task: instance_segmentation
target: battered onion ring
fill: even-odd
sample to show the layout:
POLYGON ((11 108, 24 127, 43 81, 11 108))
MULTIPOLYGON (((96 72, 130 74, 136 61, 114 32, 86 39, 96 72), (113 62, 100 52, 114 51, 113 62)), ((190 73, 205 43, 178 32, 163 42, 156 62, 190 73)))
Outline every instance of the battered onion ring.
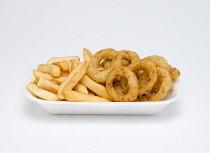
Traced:
POLYGON ((178 79, 180 75, 180 71, 176 68, 171 66, 171 65, 168 64, 167 60, 163 57, 155 55, 151 56, 149 56, 143 59, 147 59, 155 63, 156 66, 159 67, 165 68, 169 73, 171 78, 172 78, 172 81, 174 81, 178 79))
MULTIPOLYGON (((105 68, 103 69, 107 69, 111 67, 111 60, 107 60, 107 59, 103 61, 102 60, 101 66, 105 68)), ((124 66, 129 65, 132 63, 128 60, 122 60, 122 65, 124 66)))
POLYGON ((131 61, 127 60, 123 60, 122 63, 123 66, 127 66, 131 64, 131 61))
POLYGON ((173 67, 170 65, 169 66, 169 70, 168 70, 171 77, 172 81, 174 81, 178 79, 181 73, 180 72, 177 68, 173 67))
POLYGON ((136 99, 138 94, 138 80, 135 74, 128 68, 124 66, 118 66, 120 67, 113 68, 109 73, 107 76, 107 77, 106 85, 107 91, 110 96, 115 101, 127 102, 132 101, 136 99), (123 95, 122 95, 118 93, 117 92, 114 87, 114 83, 113 85, 116 76, 121 76, 127 78, 128 80, 129 89, 127 93, 123 95))
POLYGON ((160 84, 159 90, 155 93, 146 93, 138 96, 138 98, 142 101, 160 101, 167 93, 170 89, 171 78, 168 72, 164 68, 158 67, 157 66, 158 76, 158 81, 160 84))
POLYGON ((154 85, 157 80, 157 71, 156 67, 154 63, 150 61, 145 59, 142 59, 137 62, 128 66, 128 68, 132 70, 134 73, 140 75, 138 76, 139 82, 138 80, 139 89, 138 94, 141 95, 148 92, 152 89, 154 85), (142 74, 138 74, 139 72, 139 70, 142 74), (143 69, 143 73, 142 72, 143 69))
POLYGON ((88 68, 87 73, 91 78, 97 82, 102 82, 100 83, 106 82, 106 78, 107 74, 111 71, 112 68, 117 67, 122 65, 122 58, 120 54, 116 51, 114 49, 108 48, 109 49, 104 49, 100 51, 99 51, 92 56, 90 60, 88 68), (99 71, 98 68, 100 64, 101 60, 103 60, 104 59, 110 59, 111 61, 111 67, 105 70, 99 71))
POLYGON ((120 81, 121 89, 124 93, 127 93, 129 89, 128 80, 128 79, 124 77, 120 77, 120 81))
POLYGON ((103 65, 101 66, 105 68, 103 69, 109 69, 111 66, 111 60, 105 59, 107 60, 102 61, 101 65, 103 65))
MULTIPOLYGON (((150 92, 151 93, 155 93, 159 91, 161 84, 162 83, 157 81, 150 92)), ((170 90, 172 91, 174 87, 174 86, 173 82, 170 82, 170 90)))
POLYGON ((140 59, 139 55, 135 52, 127 50, 123 50, 119 51, 122 57, 123 63, 122 62, 123 66, 127 66, 136 62, 139 60, 140 60, 140 59))
POLYGON ((118 94, 122 95, 126 94, 123 90, 120 82, 116 82, 114 85, 114 88, 118 94))

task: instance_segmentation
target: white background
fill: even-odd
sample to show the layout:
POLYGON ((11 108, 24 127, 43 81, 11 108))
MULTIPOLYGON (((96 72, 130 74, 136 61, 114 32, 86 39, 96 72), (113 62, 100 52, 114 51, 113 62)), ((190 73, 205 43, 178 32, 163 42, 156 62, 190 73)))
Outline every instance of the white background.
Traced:
POLYGON ((0 0, 0 67, 1 72, 0 81, 0 153, 64 153, 69 152, 102 153, 140 153, 210 153, 210 106, 209 95, 210 61, 209 57, 210 47, 210 1, 200 0, 172 0, 152 1, 148 0, 142 1, 125 0, 97 1, 46 1, 12 1, 0 0), (179 101, 170 105, 160 113, 154 116, 104 115, 50 115, 38 105, 24 98, 23 92, 25 88, 27 76, 32 72, 32 68, 40 63, 45 63, 50 57, 57 56, 81 55, 83 47, 89 48, 94 53, 101 49, 111 47, 118 50, 127 49, 138 52, 141 57, 157 54, 166 57, 170 64, 179 68, 182 73, 181 77, 182 97, 179 101))

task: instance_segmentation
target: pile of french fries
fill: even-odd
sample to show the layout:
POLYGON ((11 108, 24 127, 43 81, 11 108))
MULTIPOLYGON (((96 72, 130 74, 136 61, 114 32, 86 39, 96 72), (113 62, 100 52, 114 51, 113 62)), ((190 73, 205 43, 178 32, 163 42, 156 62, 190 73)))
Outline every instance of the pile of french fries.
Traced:
POLYGON ((104 85, 96 82, 93 80, 86 74, 89 62, 92 54, 89 50, 84 48, 83 51, 83 57, 85 61, 81 62, 79 56, 58 57, 54 57, 49 59, 46 64, 38 64, 37 70, 33 70, 33 74, 35 78, 33 82, 29 83, 26 87, 35 97, 45 100, 52 101, 66 101, 64 100, 75 102, 112 102, 111 98, 108 94, 104 85))

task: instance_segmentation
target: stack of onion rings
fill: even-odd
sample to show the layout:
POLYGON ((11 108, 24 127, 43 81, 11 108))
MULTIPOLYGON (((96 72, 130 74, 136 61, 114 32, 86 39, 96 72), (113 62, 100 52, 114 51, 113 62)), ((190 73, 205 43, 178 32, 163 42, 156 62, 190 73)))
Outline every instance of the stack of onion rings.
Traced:
POLYGON ((93 80, 102 84, 106 87, 107 92, 113 101, 122 101, 126 102, 135 101, 158 101, 162 99, 166 95, 169 90, 173 90, 174 86, 173 81, 177 80, 180 75, 180 71, 174 67, 168 64, 167 60, 160 56, 155 55, 140 59, 137 53, 127 50, 117 51, 113 49, 109 48, 100 51, 91 57, 88 68, 87 73, 93 80))

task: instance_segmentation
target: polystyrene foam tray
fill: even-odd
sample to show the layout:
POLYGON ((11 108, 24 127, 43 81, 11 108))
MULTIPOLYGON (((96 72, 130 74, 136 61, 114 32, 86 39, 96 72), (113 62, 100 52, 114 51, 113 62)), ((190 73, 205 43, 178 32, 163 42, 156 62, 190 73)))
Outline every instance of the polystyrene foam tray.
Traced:
POLYGON ((169 104, 178 100, 180 96, 180 83, 178 79, 174 84, 174 88, 173 91, 169 91, 167 95, 165 96, 163 100, 159 101, 149 102, 77 102, 57 101, 48 101, 39 99, 35 97, 26 89, 25 92, 25 96, 32 101, 37 103, 47 111, 52 114, 156 114, 166 107, 169 104))

